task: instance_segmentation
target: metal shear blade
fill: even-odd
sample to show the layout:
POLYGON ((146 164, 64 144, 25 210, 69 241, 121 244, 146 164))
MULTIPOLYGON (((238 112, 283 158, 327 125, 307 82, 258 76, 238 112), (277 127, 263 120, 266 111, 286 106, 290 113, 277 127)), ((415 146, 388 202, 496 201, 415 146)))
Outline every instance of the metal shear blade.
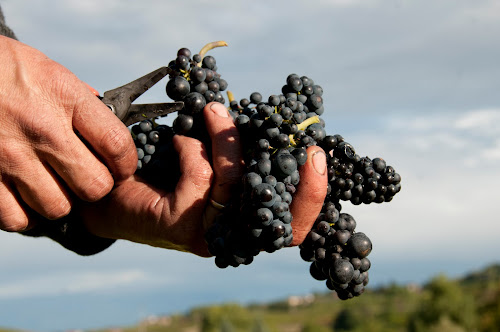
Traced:
POLYGON ((163 103, 141 104, 132 104, 130 107, 127 116, 121 121, 127 126, 129 126, 140 121, 157 117, 165 116, 173 112, 181 110, 184 106, 184 102, 172 102, 168 103, 163 103))
POLYGON ((148 90, 168 74, 172 73, 171 69, 167 67, 161 67, 154 71, 118 88, 104 92, 101 101, 109 107, 124 124, 128 126, 135 123, 143 120, 165 115, 180 110, 184 106, 183 102, 158 103, 154 104, 132 104, 132 102, 148 90))

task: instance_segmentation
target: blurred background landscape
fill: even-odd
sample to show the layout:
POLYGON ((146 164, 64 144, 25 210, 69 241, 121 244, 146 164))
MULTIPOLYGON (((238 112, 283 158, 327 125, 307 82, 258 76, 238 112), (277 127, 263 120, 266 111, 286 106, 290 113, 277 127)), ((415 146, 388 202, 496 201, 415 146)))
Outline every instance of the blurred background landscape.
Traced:
MULTIPOLYGON (((261 255, 249 266, 219 270, 211 259, 120 241, 102 253, 91 257, 80 257, 47 240, 0 232, 0 327, 46 332, 135 325, 151 316, 173 315, 215 304, 234 304, 231 310, 243 313, 249 328, 265 313, 249 314, 248 304, 277 303, 292 296, 304 297, 318 293, 314 306, 323 307, 323 322, 310 322, 330 329, 342 311, 348 321, 361 312, 376 316, 390 304, 403 312, 390 319, 396 332, 410 320, 433 295, 433 289, 443 289, 465 309, 472 312, 470 320, 457 322, 447 312, 448 321, 435 321, 452 331, 470 331, 468 324, 479 324, 481 311, 493 312, 491 322, 498 318, 498 276, 477 280, 472 291, 464 280, 473 271, 483 271, 499 261, 500 235, 498 192, 500 185, 500 77, 498 32, 500 28, 500 3, 494 0, 464 1, 343 0, 239 2, 224 0, 178 2, 157 0, 133 1, 0 0, 6 19, 20 40, 38 49, 65 66, 102 93, 167 64, 182 46, 196 52, 209 41, 225 40, 230 47, 213 50, 219 71, 238 100, 257 90, 266 96, 278 92, 290 72, 308 76, 324 88, 326 132, 341 135, 362 155, 383 158, 402 175, 402 191, 389 204, 354 206, 344 202, 343 209, 357 220, 357 230, 366 233, 372 241, 369 293, 348 302, 323 303, 334 300, 323 284, 309 277, 308 264, 301 261, 297 247, 261 255), (480 301, 485 289, 497 296, 480 301), (418 292, 406 285, 416 285, 418 292), (469 296, 477 297, 472 305, 469 296)), ((140 102, 160 102, 168 100, 161 82, 141 98, 140 102)), ((368 330, 392 331, 384 325, 368 330)), ((241 328, 234 321, 226 328, 241 328)), ((274 329, 268 322, 261 328, 274 329)), ((293 311, 284 311, 291 320, 293 311)))

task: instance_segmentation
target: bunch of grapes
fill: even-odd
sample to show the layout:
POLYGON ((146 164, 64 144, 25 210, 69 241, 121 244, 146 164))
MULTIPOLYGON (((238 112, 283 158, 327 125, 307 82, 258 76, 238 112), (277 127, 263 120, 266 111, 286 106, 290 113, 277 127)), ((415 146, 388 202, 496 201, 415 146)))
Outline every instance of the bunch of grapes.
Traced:
POLYGON ((324 206, 313 227, 302 244, 299 246, 302 259, 308 262, 312 262, 310 266, 310 274, 317 280, 326 280, 326 286, 330 289, 336 291, 340 299, 348 299, 362 294, 369 280, 368 273, 371 263, 367 257, 372 249, 372 244, 369 238, 363 233, 355 231, 356 223, 353 217, 346 213, 340 213, 341 206, 328 201, 324 206))
POLYGON ((329 137, 322 146, 329 156, 328 164, 329 182, 334 200, 350 201, 354 205, 363 204, 388 202, 392 200, 393 196, 400 191, 401 187, 400 183, 401 179, 400 175, 396 173, 393 167, 386 165, 385 159, 379 158, 360 157, 355 151, 351 144, 347 143, 341 135, 335 135, 329 137))
POLYGON ((165 124, 159 125, 153 120, 145 120, 132 127, 132 133, 137 150, 138 158, 137 174, 149 182, 169 191, 173 191, 180 175, 178 164, 178 156, 173 146, 172 139, 174 135, 183 135, 197 138, 208 146, 210 142, 203 120, 202 111, 206 104, 213 101, 226 103, 222 93, 227 87, 227 83, 217 71, 216 60, 211 56, 201 56, 207 51, 215 47, 226 46, 224 42, 209 43, 197 54, 192 55, 191 51, 185 47, 178 50, 176 59, 172 60, 168 66, 173 70, 166 86, 166 93, 172 100, 184 102, 184 106, 178 113, 171 127, 165 124))
POLYGON ((323 122, 319 117, 323 112, 322 88, 309 78, 291 74, 287 78, 281 94, 268 96, 264 101, 261 94, 257 92, 252 93, 248 99, 242 99, 239 103, 234 100, 230 100, 230 108, 241 137, 246 168, 242 183, 241 194, 217 219, 214 225, 208 231, 206 237, 211 252, 215 257, 216 264, 221 268, 243 264, 248 264, 262 251, 273 252, 289 245, 293 239, 291 222, 293 217, 290 211, 290 205, 300 179, 298 168, 307 161, 306 147, 322 142, 326 135, 323 122))
MULTIPOLYGON (((178 112, 178 116, 173 123, 173 129, 176 134, 184 135, 197 138, 204 142, 209 142, 203 120, 202 111, 207 103, 214 101, 224 104, 226 100, 221 93, 227 89, 228 84, 217 71, 217 67, 215 58, 209 55, 205 56, 198 54, 193 55, 189 49, 182 48, 178 51, 176 59, 169 62, 169 67, 174 70, 175 75, 170 74, 169 80, 166 86, 166 92, 169 97, 175 101, 184 101, 184 108, 178 112)), ((210 48, 227 45, 222 42, 216 42, 206 47, 206 51, 210 48)), ((201 54, 206 52, 202 49, 201 54)))
MULTIPOLYGON (((299 169, 307 160, 307 147, 315 145, 322 147, 327 154, 328 188, 322 210, 306 239, 300 246, 300 253, 303 260, 311 262, 310 273, 315 279, 325 280, 328 288, 337 292, 339 298, 346 299, 360 295, 368 282, 368 271, 371 264, 367 257, 372 249, 372 243, 364 233, 354 231, 357 223, 348 213, 341 213, 341 201, 350 201, 353 205, 388 202, 401 190, 401 176, 381 158, 361 157, 341 135, 327 135, 324 120, 319 117, 324 113, 323 89, 308 77, 290 73, 280 93, 264 98, 258 91, 237 102, 228 90, 229 110, 239 131, 246 168, 238 194, 221 212, 206 233, 206 241, 217 266, 221 268, 250 264, 261 251, 270 253, 290 245, 293 239, 291 223, 293 219, 290 208, 296 188, 300 185, 299 169)), ((227 44, 218 42, 209 44, 194 56, 188 48, 181 48, 168 66, 175 71, 170 75, 166 88, 167 95, 175 101, 184 101, 184 107, 179 112, 171 127, 157 124, 154 120, 145 120, 131 128, 139 156, 137 173, 151 183, 173 191, 179 175, 177 156, 172 144, 172 136, 179 134, 197 138, 210 148, 210 143, 202 116, 203 106, 212 101, 226 103, 221 91, 227 90, 227 83, 217 71, 215 57, 205 56, 206 50, 227 44)))
POLYGON ((144 120, 137 124, 131 127, 131 130, 137 150, 138 160, 136 173, 148 182, 169 191, 173 191, 180 175, 180 171, 178 161, 178 156, 172 143, 172 139, 174 135, 173 129, 169 126, 156 124, 153 120, 144 120))

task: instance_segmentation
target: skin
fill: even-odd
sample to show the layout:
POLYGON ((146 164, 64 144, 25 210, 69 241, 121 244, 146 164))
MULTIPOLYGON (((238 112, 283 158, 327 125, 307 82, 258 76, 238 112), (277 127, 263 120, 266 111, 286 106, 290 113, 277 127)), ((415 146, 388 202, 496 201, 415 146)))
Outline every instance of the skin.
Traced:
MULTIPOLYGON (((170 193, 161 191, 133 176, 119 183, 105 199, 95 204, 89 204, 82 210, 86 225, 91 232, 102 237, 117 239, 124 239, 159 247, 189 252, 206 257, 210 255, 203 237, 206 229, 212 224, 218 212, 209 202, 210 197, 217 202, 224 204, 228 202, 236 186, 240 182, 244 170, 238 132, 223 105, 211 102, 204 109, 205 122, 212 142, 212 151, 213 167, 210 166, 207 150, 202 143, 192 138, 181 136, 175 136, 174 143, 180 157, 181 178, 174 192, 170 193)), ((326 158, 322 149, 318 147, 309 147, 308 152, 308 160, 300 170, 301 180, 291 206, 294 217, 293 225, 294 235, 293 246, 302 243, 320 211, 326 194, 327 186, 326 158)))
POLYGON ((90 202, 99 201, 112 190, 115 180, 127 179, 134 173, 137 162, 136 150, 127 128, 100 102, 87 86, 68 70, 36 50, 15 40, 0 36, 0 164, 0 230, 20 232, 33 226, 33 219, 29 217, 30 208, 48 219, 58 219, 70 213, 74 198, 90 202))

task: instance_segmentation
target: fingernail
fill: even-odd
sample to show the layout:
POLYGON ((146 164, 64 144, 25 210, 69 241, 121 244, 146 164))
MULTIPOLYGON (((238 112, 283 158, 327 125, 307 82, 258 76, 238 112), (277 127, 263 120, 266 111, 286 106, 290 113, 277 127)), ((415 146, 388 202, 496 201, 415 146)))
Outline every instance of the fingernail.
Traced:
POLYGON ((210 107, 211 110, 216 114, 221 117, 227 118, 229 114, 225 106, 220 103, 213 103, 210 107))
POLYGON ((324 152, 322 151, 318 151, 313 154, 312 158, 312 162, 313 166, 317 173, 324 175, 326 172, 326 156, 324 152))

